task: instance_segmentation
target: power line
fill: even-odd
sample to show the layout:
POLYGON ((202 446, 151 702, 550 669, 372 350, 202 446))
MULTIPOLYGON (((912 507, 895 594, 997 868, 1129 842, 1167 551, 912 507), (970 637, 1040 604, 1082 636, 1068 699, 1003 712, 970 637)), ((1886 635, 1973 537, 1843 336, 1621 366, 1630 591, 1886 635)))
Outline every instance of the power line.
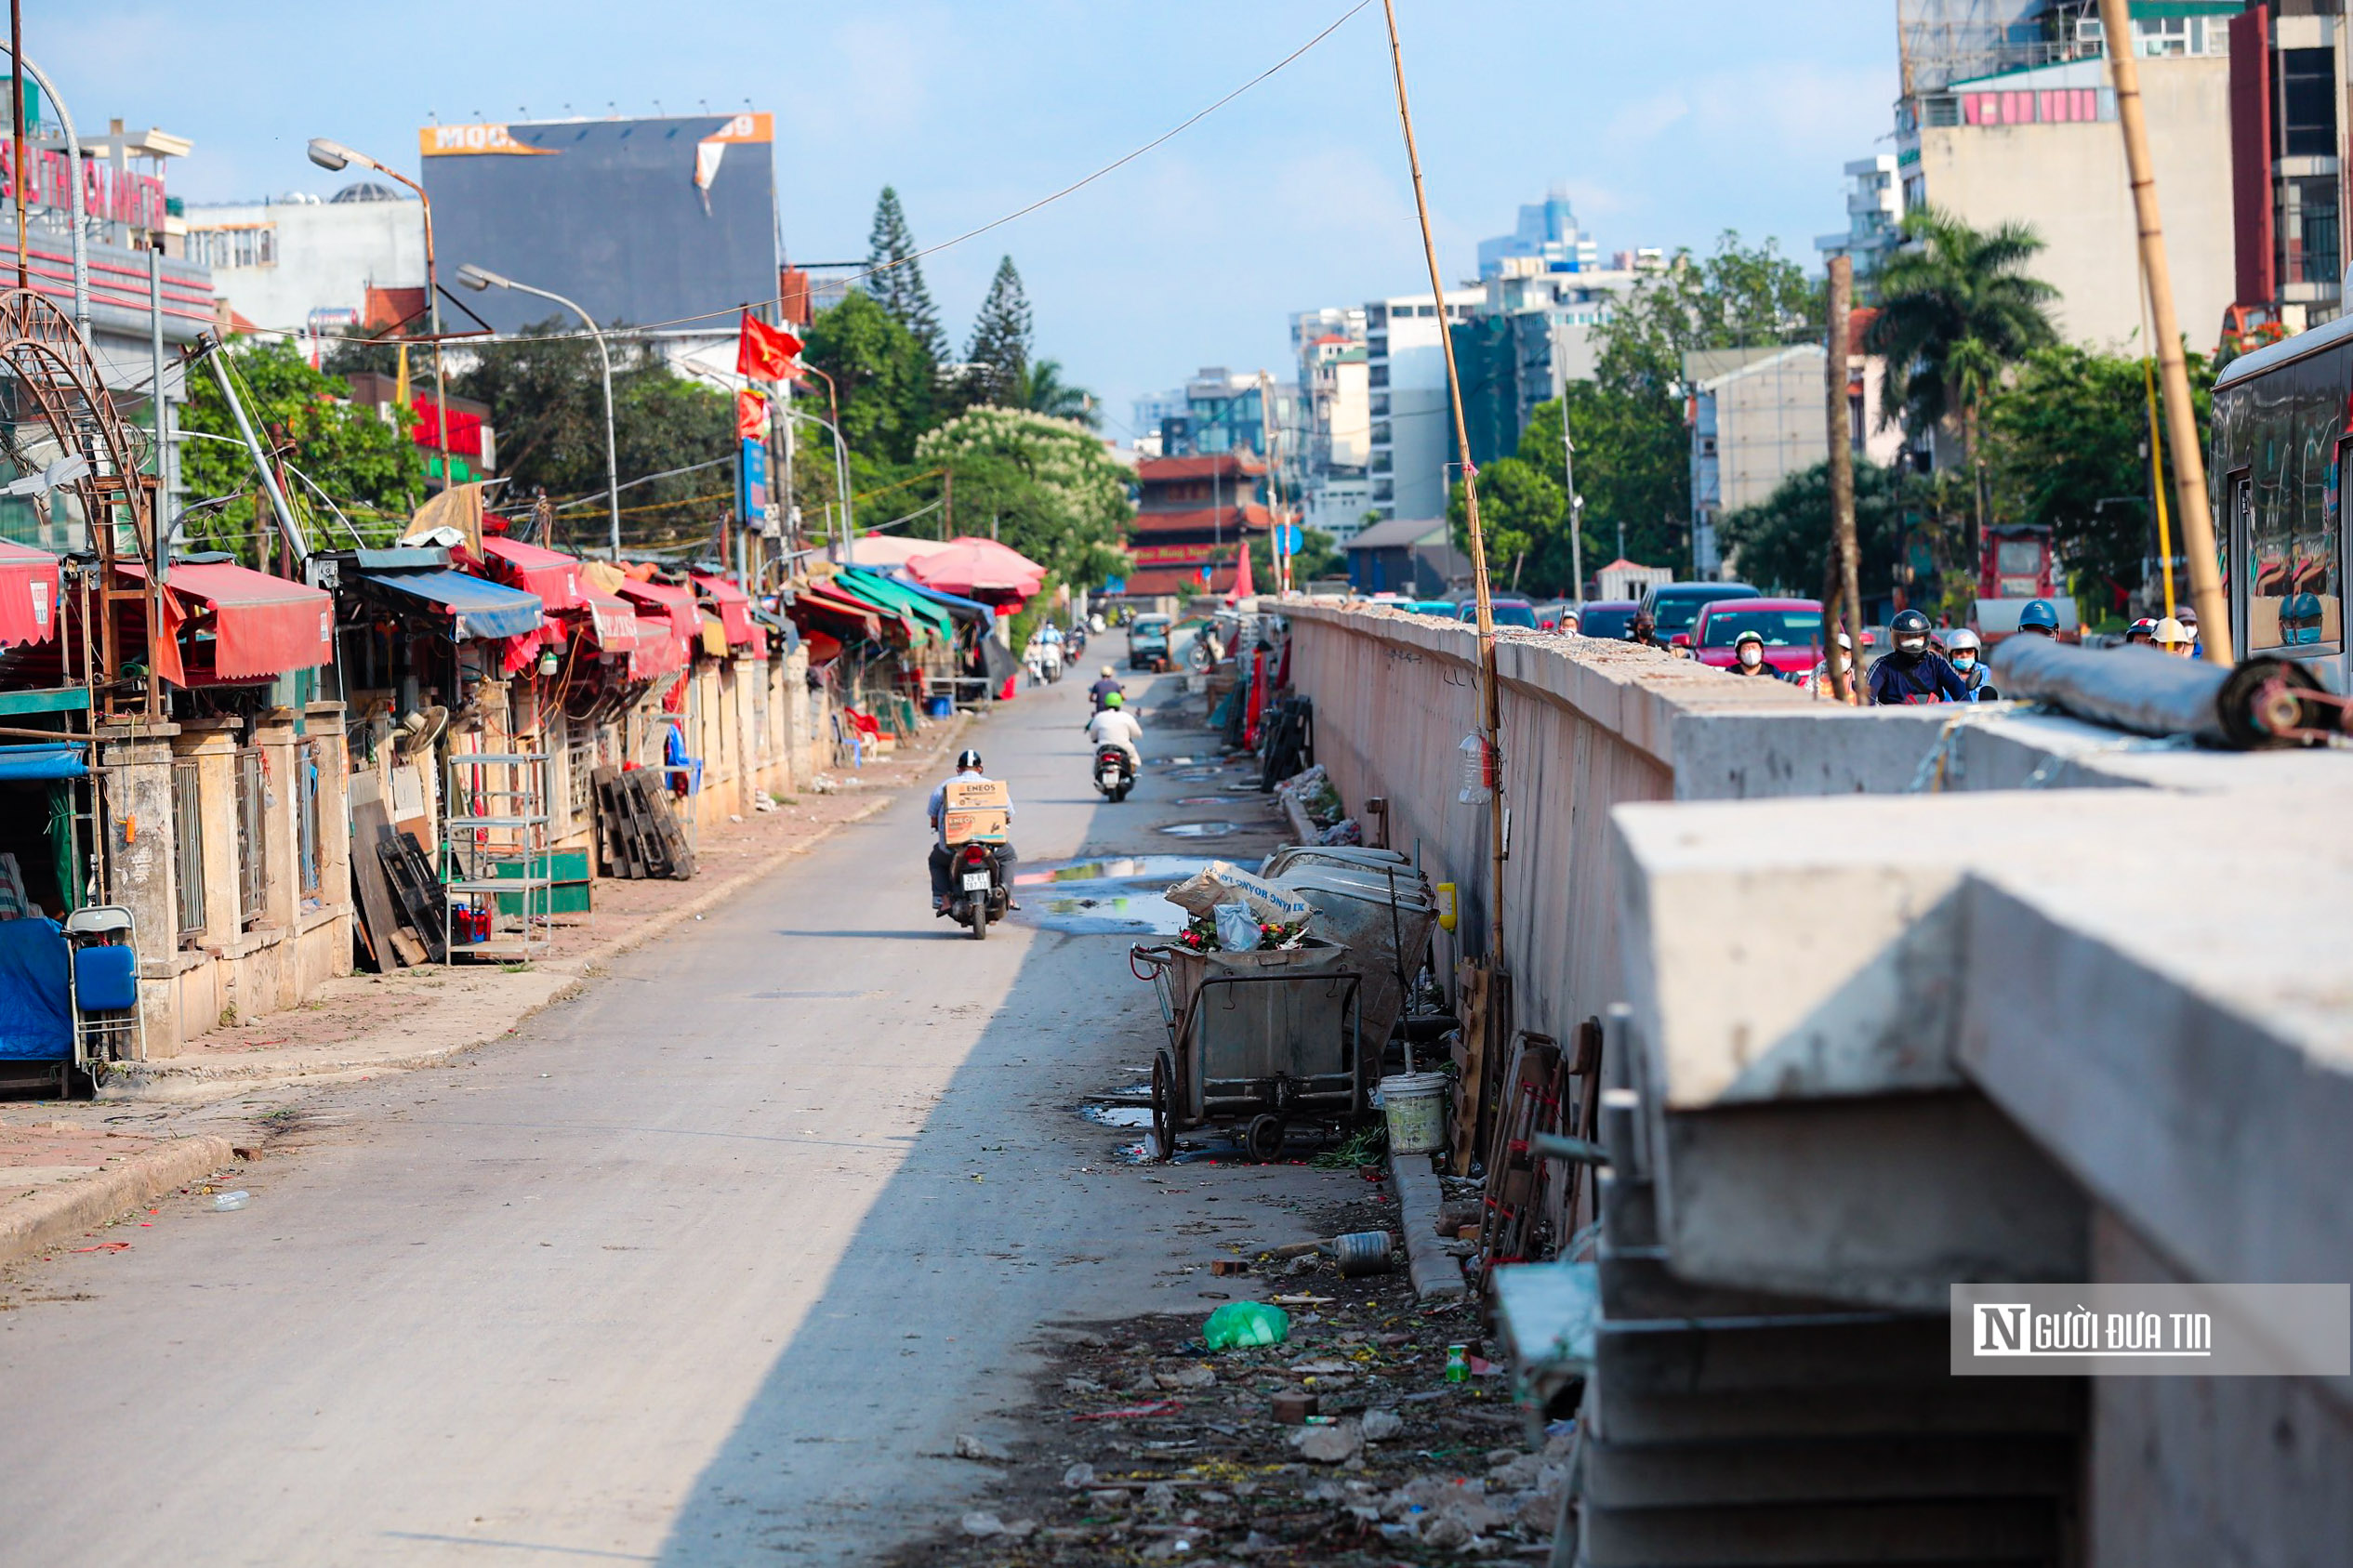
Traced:
MULTIPOLYGON (((1078 179, 1020 208, 937 244, 841 280, 827 280, 844 289, 899 266, 907 265, 965 243, 1038 211, 1077 191, 1163 145, 1276 75, 1311 51, 1373 2, 1357 0, 1345 11, 1303 44, 1238 86, 1160 135, 1078 179)), ((737 304, 715 310, 659 322, 633 324, 628 330, 640 334, 735 316, 748 306, 737 304)), ((523 336, 497 336, 464 340, 468 347, 501 346, 514 342, 548 343, 586 340, 593 335, 578 332, 523 336)), ((319 336, 315 341, 390 344, 398 339, 346 336, 319 336)), ((312 336, 308 327, 259 329, 283 336, 312 336)), ((762 307, 782 303, 779 296, 758 302, 762 307)))

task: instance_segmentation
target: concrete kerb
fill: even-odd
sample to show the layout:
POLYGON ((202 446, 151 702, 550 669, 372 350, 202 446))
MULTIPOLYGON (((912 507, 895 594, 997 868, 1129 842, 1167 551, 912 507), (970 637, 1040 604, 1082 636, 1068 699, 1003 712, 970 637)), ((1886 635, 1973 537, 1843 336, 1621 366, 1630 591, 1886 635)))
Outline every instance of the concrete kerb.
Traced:
POLYGON ((1435 1230, 1444 1192, 1426 1155, 1407 1155, 1401 1160, 1394 1153, 1389 1156, 1389 1170, 1397 1197, 1411 1282, 1420 1299, 1426 1301, 1460 1299, 1469 1293, 1458 1259, 1445 1248, 1435 1230))
POLYGON ((118 1166, 84 1179, 40 1191, 0 1212, 0 1263, 49 1249, 165 1192, 238 1161, 228 1140, 209 1134, 172 1139, 118 1166))
MULTIPOLYGON (((881 795, 801 842, 781 849, 737 874, 598 944, 544 969, 501 979, 511 994, 500 999, 508 1002, 454 1038, 390 1055, 338 1058, 328 1050, 288 1061, 208 1061, 166 1059, 136 1064, 111 1074, 103 1098, 200 1102, 274 1082, 324 1087, 386 1073, 437 1066, 509 1034, 541 1010, 577 995, 611 960, 714 908, 826 840, 838 830, 869 820, 892 804, 892 795, 881 795)), ((961 713, 947 725, 938 743, 915 759, 928 763, 945 752, 971 721, 961 713)))

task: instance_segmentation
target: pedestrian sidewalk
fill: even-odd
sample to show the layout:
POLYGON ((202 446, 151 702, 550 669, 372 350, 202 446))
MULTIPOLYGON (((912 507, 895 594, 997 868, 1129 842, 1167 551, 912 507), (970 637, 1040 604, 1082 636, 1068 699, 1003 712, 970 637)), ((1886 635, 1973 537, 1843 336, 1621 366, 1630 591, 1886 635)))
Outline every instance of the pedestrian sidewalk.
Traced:
POLYGON ((833 776, 829 793, 806 790, 781 799, 777 808, 705 828, 697 850, 698 876, 688 881, 598 879, 592 915, 559 917, 549 955, 526 965, 426 966, 378 975, 358 973, 328 982, 304 1007, 212 1030, 178 1055, 127 1065, 110 1074, 97 1102, 0 1101, 0 1260, 53 1246, 152 1196, 193 1181, 238 1159, 240 1119, 202 1113, 201 1107, 274 1086, 324 1087, 436 1064, 511 1034, 537 1011, 581 990, 616 955, 703 916, 839 830, 884 810, 902 790, 926 782, 966 727, 962 718, 937 726, 916 749, 833 776))

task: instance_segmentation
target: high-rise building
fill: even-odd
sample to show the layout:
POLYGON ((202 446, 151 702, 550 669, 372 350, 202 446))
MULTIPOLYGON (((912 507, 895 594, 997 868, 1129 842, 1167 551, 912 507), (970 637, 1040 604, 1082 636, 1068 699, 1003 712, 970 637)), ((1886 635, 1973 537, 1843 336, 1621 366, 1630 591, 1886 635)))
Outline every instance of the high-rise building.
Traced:
POLYGON ((1325 308, 1293 314, 1290 334, 1299 368, 1302 522, 1346 543, 1362 525, 1371 497, 1368 473, 1370 425, 1369 371, 1364 308, 1325 308))
POLYGON ((267 332, 337 337, 364 322, 369 290, 415 290, 421 309, 426 273, 421 203, 380 180, 353 181, 325 200, 299 193, 260 202, 202 205, 189 208, 186 242, 190 257, 212 269, 217 293, 237 312, 267 332))
POLYGON ((1815 246, 1827 257, 1844 255, 1852 259, 1857 287, 1868 296, 1871 284, 1889 251, 1897 244, 1904 205, 1897 154, 1884 153, 1845 164, 1847 230, 1818 237, 1815 246))
POLYGON ((1580 229, 1565 188, 1555 184, 1543 203, 1520 206, 1514 233, 1481 241, 1477 252, 1480 279, 1485 280, 1501 275, 1510 261, 1536 262, 1538 270, 1576 272, 1600 270, 1598 244, 1580 229))
POLYGON ((1447 326, 1470 320, 1487 297, 1483 287, 1448 290, 1442 300, 1428 293, 1395 296, 1366 304, 1369 504, 1367 509, 1383 519, 1440 517, 1446 509, 1450 425, 1444 350, 1439 335, 1447 326))

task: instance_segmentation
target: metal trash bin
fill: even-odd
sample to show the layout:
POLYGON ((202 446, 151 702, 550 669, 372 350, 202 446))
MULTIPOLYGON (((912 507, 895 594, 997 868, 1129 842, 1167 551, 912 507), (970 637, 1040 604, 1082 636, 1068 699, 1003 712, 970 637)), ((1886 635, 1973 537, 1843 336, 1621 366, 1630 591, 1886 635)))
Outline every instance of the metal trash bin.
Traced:
POLYGON ((1364 1058, 1359 1007, 1361 977, 1346 965, 1350 952, 1341 945, 1310 938, 1295 949, 1200 952, 1180 944, 1130 949, 1131 968, 1154 982, 1170 1045, 1156 1055, 1153 1074, 1154 1131, 1159 1157, 1172 1157, 1176 1132, 1249 1118, 1246 1146, 1254 1158, 1271 1160, 1280 1152, 1286 1121, 1302 1113, 1351 1118, 1364 1113, 1374 1066, 1364 1058))
POLYGON ((1310 929, 1315 936, 1348 948, 1354 968, 1363 975, 1362 1030, 1377 1058, 1405 1006, 1407 986, 1422 963, 1437 916, 1435 897, 1424 875, 1408 863, 1369 862, 1318 847, 1290 847, 1268 858, 1271 875, 1303 899, 1315 910, 1310 929))

